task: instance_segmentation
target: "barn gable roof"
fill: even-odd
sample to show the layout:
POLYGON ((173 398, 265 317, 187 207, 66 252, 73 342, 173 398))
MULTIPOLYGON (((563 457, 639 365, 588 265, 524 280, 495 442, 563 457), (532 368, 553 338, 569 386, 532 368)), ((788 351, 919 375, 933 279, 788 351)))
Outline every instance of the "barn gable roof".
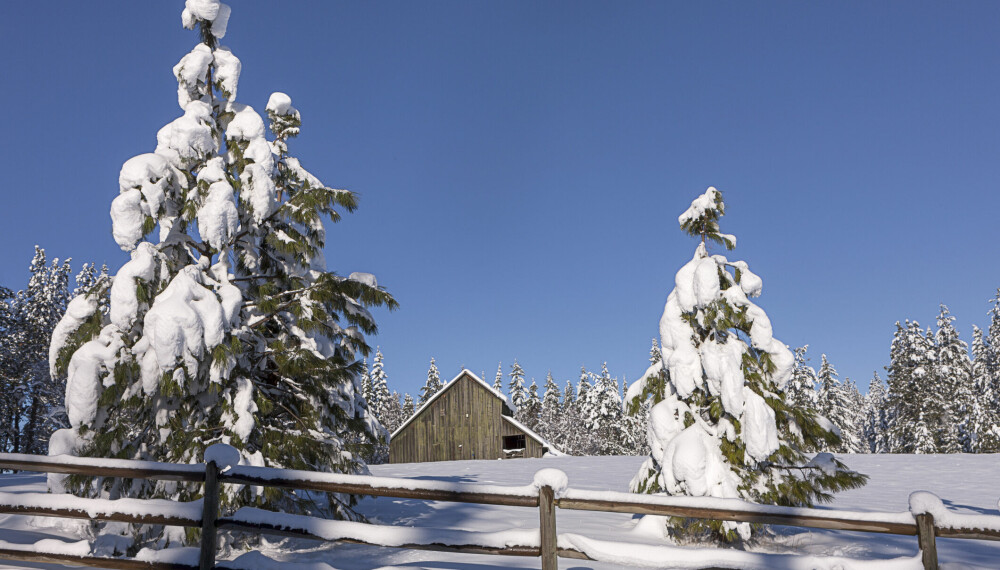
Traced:
POLYGON ((456 383, 457 380, 463 376, 468 376, 483 387, 490 393, 512 408, 506 396, 481 379, 468 369, 463 369, 460 373, 453 378, 447 383, 435 394, 422 405, 414 411, 414 413, 390 435, 390 439, 394 437, 409 425, 423 410, 429 406, 456 383))

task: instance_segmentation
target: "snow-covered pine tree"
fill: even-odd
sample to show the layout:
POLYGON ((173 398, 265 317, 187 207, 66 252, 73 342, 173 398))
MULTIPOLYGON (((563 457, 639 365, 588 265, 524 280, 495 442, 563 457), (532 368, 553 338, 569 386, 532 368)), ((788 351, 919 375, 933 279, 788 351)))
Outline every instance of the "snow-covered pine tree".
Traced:
POLYGON ((411 417, 412 417, 415 411, 415 405, 413 397, 409 393, 405 393, 404 395, 402 407, 403 417, 403 423, 411 417))
POLYGON ((821 365, 817 375, 817 380, 820 387, 818 395, 818 412, 840 430, 840 441, 833 445, 822 450, 837 453, 853 453, 862 451, 862 444, 858 435, 860 426, 856 424, 857 415, 856 402, 852 401, 852 395, 847 385, 840 382, 837 372, 824 353, 821 357, 821 365))
POLYGON ((649 360, 650 366, 654 365, 662 360, 662 355, 658 340, 654 337, 652 340, 652 347, 651 345, 649 360))
POLYGON ((385 369, 384 356, 380 349, 381 348, 377 348, 370 375, 371 387, 371 397, 368 401, 368 406, 370 411, 381 424, 385 426, 386 413, 390 405, 391 394, 388 385, 388 377, 385 369))
POLYGON ((425 384, 421 389, 421 393, 419 402, 421 406, 442 389, 443 385, 440 379, 440 374, 435 362, 435 360, 432 356, 430 363, 425 384))
POLYGON ((555 437, 554 445, 561 445, 560 450, 571 455, 577 455, 582 454, 583 429, 580 417, 580 403, 572 380, 567 380, 563 393, 562 414, 559 424, 559 435, 555 437))
POLYGON ((887 407, 889 426, 888 444, 890 453, 933 453, 937 448, 923 413, 923 403, 928 387, 926 380, 933 368, 930 356, 932 348, 918 322, 906 320, 905 325, 897 324, 890 350, 890 363, 887 369, 888 397, 887 407))
POLYGON ((393 391, 389 397, 383 413, 384 417, 383 425, 389 433, 393 433, 407 419, 404 415, 402 406, 400 402, 400 396, 397 391, 393 391))
POLYGON ((366 402, 370 406, 373 399, 371 373, 367 363, 367 358, 362 359, 362 365, 363 369, 361 374, 360 385, 362 394, 366 402))
MULTIPOLYGON (((159 130, 155 151, 127 160, 119 176, 120 193, 111 206, 113 237, 131 257, 112 279, 73 299, 55 330, 49 354, 53 377, 67 376, 66 404, 71 428, 53 434, 49 453, 189 463, 201 460, 204 447, 220 441, 237 447, 248 464, 328 472, 363 473, 368 469, 356 451, 379 436, 382 428, 368 412, 360 390, 361 355, 370 351, 364 337, 377 331, 369 306, 397 306, 370 274, 353 273, 344 278, 328 270, 322 253, 326 242, 324 217, 335 222, 358 205, 354 193, 327 187, 288 152, 290 140, 300 132, 301 116, 287 95, 275 92, 265 105, 273 139, 266 139, 264 121, 253 108, 235 101, 241 65, 234 54, 218 43, 226 31, 231 9, 216 0, 187 1, 181 18, 185 27, 199 30, 200 43, 174 67, 182 116, 159 130), (101 298, 109 299, 109 315, 99 312, 101 298)), ((225 487, 221 501, 226 508, 252 504, 290 512, 312 512, 354 520, 356 496, 332 494, 322 497, 246 487, 225 487)), ((57 476, 49 480, 52 490, 68 489, 83 496, 159 497, 188 502, 201 496, 201 484, 112 479, 65 479, 57 476)), ((338 247, 350 247, 350 236, 342 236, 338 247)))
POLYGON ((536 431, 538 427, 542 407, 542 403, 538 393, 538 386, 533 378, 527 392, 527 396, 523 406, 519 407, 514 417, 530 429, 536 431))
POLYGON ((524 406, 528 396, 524 381, 524 372, 516 359, 512 366, 509 374, 510 380, 508 386, 508 392, 510 396, 510 402, 513 406, 515 415, 517 414, 519 409, 524 406))
POLYGON ((629 453, 624 444, 626 437, 622 432, 623 422, 623 410, 621 397, 618 390, 617 379, 611 377, 606 362, 602 364, 601 374, 595 378, 594 385, 587 392, 585 408, 588 414, 582 418, 584 426, 590 434, 593 444, 592 453, 596 455, 619 455, 629 453))
POLYGON ((499 393, 503 394, 503 378, 502 363, 498 362, 498 366, 494 382, 492 387, 499 393))
POLYGON ((0 324, 0 449, 17 453, 45 453, 51 432, 66 425, 62 402, 65 392, 64 379, 50 376, 47 364, 48 345, 54 328, 66 307, 69 296, 70 261, 55 259, 49 265, 44 249, 35 245, 35 253, 29 267, 30 277, 26 288, 14 294, 5 289, 0 298, 5 316, 0 324))
POLYGON ((808 345, 794 349, 794 366, 793 371, 785 390, 785 396, 790 405, 798 407, 807 407, 815 409, 819 408, 818 393, 816 388, 818 381, 816 371, 808 363, 807 353, 808 345))
POLYGON ((558 446, 560 438, 560 422, 563 416, 563 412, 560 402, 560 390, 553 378, 551 371, 549 371, 546 377, 539 418, 538 432, 549 441, 558 446))
POLYGON ((989 348, 985 343, 982 329, 973 327, 972 362, 972 378, 975 396, 969 418, 970 429, 974 437, 972 452, 979 453, 995 453, 1000 452, 1000 403, 998 399, 997 389, 990 374, 989 365, 989 348))
POLYGON ((855 381, 848 377, 845 380, 842 386, 846 393, 846 398, 850 405, 850 420, 848 424, 850 427, 850 432, 848 437, 842 437, 842 441, 848 443, 843 447, 846 453, 869 453, 864 431, 865 416, 864 411, 865 398, 861 393, 855 381))
POLYGON ((948 453, 971 452, 975 439, 969 419, 973 406, 972 366, 968 351, 968 345, 960 339, 954 324, 955 317, 951 315, 946 305, 941 303, 934 340, 935 348, 935 371, 932 388, 936 393, 934 399, 941 406, 934 429, 937 437, 937 449, 939 453, 948 453))
POLYGON ((889 423, 887 407, 888 394, 885 384, 876 372, 870 382, 864 403, 864 439, 870 453, 888 453, 888 439, 889 423))
MULTIPOLYGON (((762 281, 742 262, 707 253, 708 241, 734 248, 735 237, 721 233, 717 222, 724 212, 722 195, 711 187, 678 218, 683 231, 701 239, 693 258, 679 270, 659 324, 663 362, 650 367, 629 393, 653 399, 649 433, 652 452, 631 483, 632 492, 736 498, 769 504, 804 506, 831 499, 829 492, 862 485, 867 477, 851 471, 827 453, 810 460, 800 451, 808 440, 836 437, 819 426, 812 411, 791 407, 781 393, 795 366, 792 353, 772 335, 771 323, 764 311, 749 299, 761 293, 762 281), (668 380, 662 392, 655 392, 646 381, 659 377, 666 370, 668 380)), ((749 539, 752 525, 744 523, 674 519, 669 522, 672 532, 693 536, 713 537, 729 542, 749 539)))

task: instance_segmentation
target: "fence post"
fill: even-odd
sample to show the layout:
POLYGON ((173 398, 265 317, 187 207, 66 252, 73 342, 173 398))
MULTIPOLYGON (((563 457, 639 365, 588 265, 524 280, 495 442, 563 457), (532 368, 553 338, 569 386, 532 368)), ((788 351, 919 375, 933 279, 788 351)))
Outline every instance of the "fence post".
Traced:
POLYGON ((938 570, 938 559, 937 554, 934 521, 933 515, 926 513, 915 515, 917 526, 918 540, 923 566, 925 570, 938 570))
POLYGON ((557 547, 556 520, 553 488, 548 485, 543 485, 539 489, 540 531, 540 553, 542 570, 558 570, 557 547))
POLYGON ((205 487, 203 499, 202 532, 200 549, 199 570, 209 570, 214 569, 217 545, 217 531, 216 522, 219 512, 219 485, 218 478, 219 470, 215 461, 206 462, 205 487))

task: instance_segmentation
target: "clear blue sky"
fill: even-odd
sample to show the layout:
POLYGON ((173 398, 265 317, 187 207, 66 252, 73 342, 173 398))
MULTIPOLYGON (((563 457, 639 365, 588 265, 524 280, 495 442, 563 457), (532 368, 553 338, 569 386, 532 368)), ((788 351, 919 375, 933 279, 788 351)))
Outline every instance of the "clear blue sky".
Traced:
MULTIPOLYGON (((645 369, 650 342, 677 269, 691 257, 695 244, 678 230, 676 218, 709 184, 723 190, 729 210, 722 227, 740 238, 732 258, 745 259, 765 283, 761 304, 772 318, 776 337, 792 346, 809 343, 815 364, 824 351, 841 372, 865 386, 873 370, 883 371, 895 321, 913 317, 930 326, 941 302, 949 304, 967 341, 973 324, 985 325, 989 299, 1000 283, 998 256, 1000 93, 1000 4, 993 2, 573 2, 335 2, 331 1, 235 2, 226 43, 244 63, 238 99, 261 110, 272 91, 286 91, 303 114, 303 132, 291 150, 327 184, 360 193, 360 210, 329 230, 328 264, 337 272, 372 271, 402 304, 399 312, 379 314, 381 344, 393 389, 414 391, 423 383, 431 355, 449 379, 463 365, 492 378, 499 360, 507 371, 515 357, 540 383, 549 369, 562 381, 607 361, 612 374, 633 380, 645 369)), ((56 256, 108 263, 114 271, 128 259, 111 238, 109 212, 122 162, 155 146, 155 131, 180 114, 171 68, 198 40, 180 26, 181 1, 120 1, 5 4, 0 22, 0 106, 5 112, 0 158, 5 188, 0 217, 0 285, 23 287, 34 243, 56 256)))

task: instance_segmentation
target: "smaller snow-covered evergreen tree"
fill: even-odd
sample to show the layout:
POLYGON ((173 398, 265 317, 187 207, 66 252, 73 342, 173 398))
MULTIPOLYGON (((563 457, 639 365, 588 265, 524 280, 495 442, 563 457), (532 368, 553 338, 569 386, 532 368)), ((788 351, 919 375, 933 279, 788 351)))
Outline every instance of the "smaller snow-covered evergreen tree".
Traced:
POLYGON ((584 426, 592 436, 592 446, 590 453, 597 455, 614 455, 627 454, 629 450, 625 447, 626 435, 622 433, 623 423, 623 410, 621 397, 619 393, 617 379, 612 378, 605 362, 602 366, 601 375, 595 378, 595 383, 587 392, 585 409, 587 413, 583 418, 584 426))
POLYGON ((858 436, 859 428, 856 422, 858 409, 848 385, 840 382, 837 372, 824 353, 821 357, 821 365, 817 375, 818 382, 820 387, 818 399, 818 411, 828 420, 839 429, 840 441, 825 450, 837 453, 853 453, 862 451, 862 442, 858 436))
POLYGON ((937 329, 934 340, 935 348, 935 372, 931 389, 935 392, 933 400, 941 406, 935 428, 937 435, 937 449, 939 453, 948 453, 971 452, 974 446, 975 438, 969 416, 973 410, 972 364, 968 352, 968 345, 960 339, 954 324, 955 317, 951 315, 947 307, 942 303, 937 321, 937 329))
POLYGON ((440 379, 440 375, 434 359, 432 356, 430 363, 425 384, 421 389, 420 401, 419 402, 421 406, 442 389, 443 385, 440 379))
POLYGON ((523 406, 519 407, 515 415, 516 419, 533 431, 537 430, 542 408, 542 402, 539 396, 537 383, 532 379, 531 383, 528 389, 526 398, 523 406))
POLYGON ((412 417, 415 411, 415 404, 413 398, 409 393, 405 393, 404 395, 402 407, 403 417, 403 423, 411 417, 412 417))
POLYGON ((492 387, 499 393, 503 394, 503 378, 502 363, 498 362, 498 366, 494 382, 492 387))
POLYGON ((807 353, 808 345, 794 349, 794 365, 793 372, 785 391, 786 397, 790 404, 799 407, 819 408, 819 399, 816 387, 818 382, 816 371, 808 363, 807 353))
POLYGON ((515 358, 514 362, 511 366, 511 371, 509 374, 510 380, 508 386, 508 392, 510 396, 510 402, 513 406, 515 415, 517 414, 519 409, 525 405, 528 395, 526 387, 524 383, 525 373, 515 358))
POLYGON ((870 453, 888 453, 888 439, 889 423, 887 405, 888 396, 886 387, 880 376, 876 372, 870 382, 864 402, 864 439, 870 453))
POLYGON ((560 400, 560 391, 558 386, 554 380, 550 370, 546 377, 541 405, 538 430, 541 435, 558 447, 560 444, 560 434, 561 428, 560 424, 563 417, 563 412, 560 400))
POLYGON ((972 348, 973 358, 971 371, 975 397, 972 403, 972 408, 969 415, 969 428, 973 436, 972 452, 981 453, 995 453, 1000 452, 1000 397, 997 393, 997 386, 990 374, 989 357, 989 348, 985 343, 982 329, 974 326, 972 348))

